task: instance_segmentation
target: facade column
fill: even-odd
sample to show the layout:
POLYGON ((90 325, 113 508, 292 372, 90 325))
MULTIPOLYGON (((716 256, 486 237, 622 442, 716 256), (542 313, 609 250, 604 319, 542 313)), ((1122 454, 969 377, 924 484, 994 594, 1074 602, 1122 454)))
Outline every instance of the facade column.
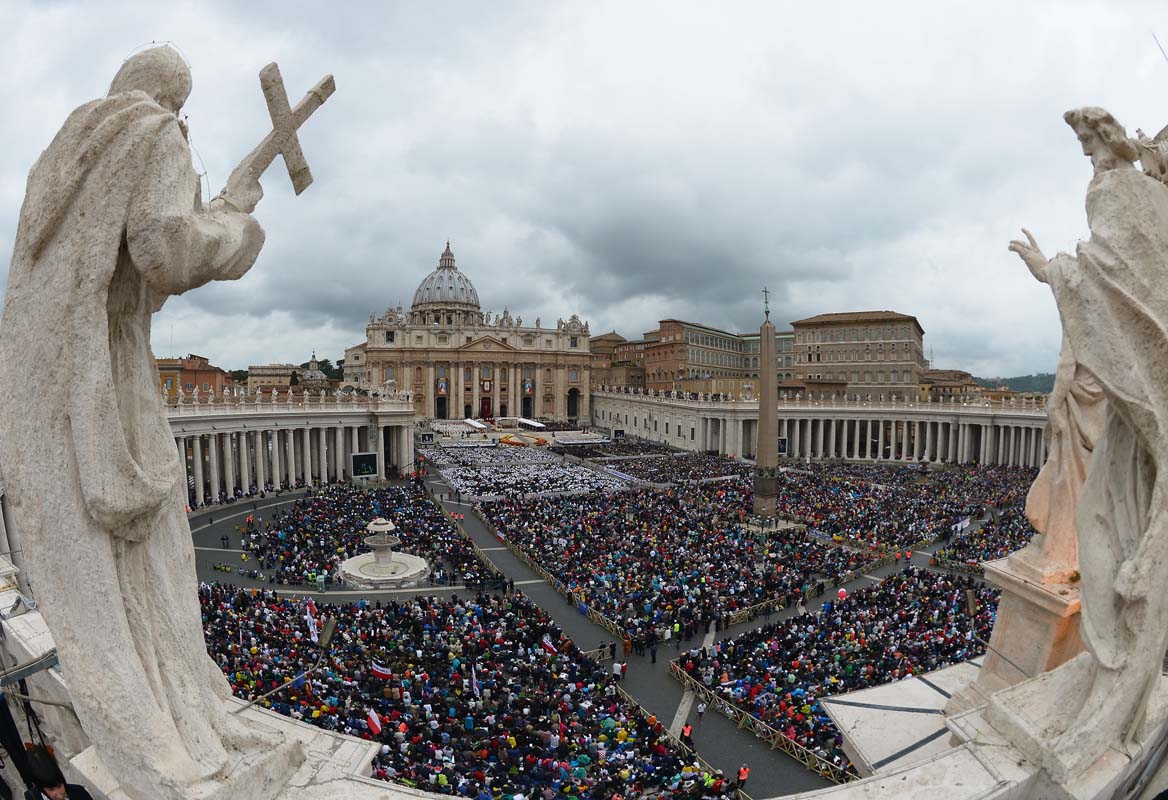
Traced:
POLYGON ((874 460, 880 461, 884 460, 884 435, 885 427, 883 418, 876 420, 877 428, 877 452, 874 460))
POLYGON ((816 443, 817 458, 822 459, 824 456, 824 421, 822 418, 812 421, 813 426, 818 421, 818 427, 816 443))
POLYGON ((1000 465, 1004 463, 1004 458, 1003 458, 1005 451, 1004 444, 1005 428, 1001 424, 997 426, 997 438, 996 436, 997 446, 994 461, 995 464, 1000 465))
POLYGON ((376 436, 376 447, 378 470, 378 480, 384 480, 386 475, 386 463, 384 441, 384 426, 378 423, 370 427, 370 431, 376 436))
MULTIPOLYGON (((468 366, 471 370, 471 418, 477 418, 479 413, 480 401, 479 363, 473 361, 463 366, 468 366)), ((535 416, 539 416, 539 407, 537 402, 534 409, 535 416)), ((542 380, 540 383, 542 387, 542 380)))
POLYGON ((794 458, 798 459, 802 455, 799 449, 800 445, 800 420, 796 418, 792 420, 793 424, 792 429, 792 437, 789 443, 789 449, 794 458))
POLYGON ((844 450, 837 449, 838 445, 836 418, 832 417, 829 422, 829 441, 828 458, 835 458, 837 453, 842 453, 844 450))
POLYGON ((897 448, 898 444, 897 437, 897 423, 895 419, 893 419, 889 422, 890 436, 889 459, 895 461, 897 458, 897 448))
POLYGON ((935 461, 933 449, 934 445, 934 437, 933 430, 934 422, 929 421, 925 423, 925 434, 924 457, 925 461, 930 462, 935 461))
POLYGON ((192 504, 192 508, 196 508, 203 504, 204 491, 203 451, 202 442, 202 435, 196 434, 193 438, 193 468, 195 483, 194 499, 192 504))

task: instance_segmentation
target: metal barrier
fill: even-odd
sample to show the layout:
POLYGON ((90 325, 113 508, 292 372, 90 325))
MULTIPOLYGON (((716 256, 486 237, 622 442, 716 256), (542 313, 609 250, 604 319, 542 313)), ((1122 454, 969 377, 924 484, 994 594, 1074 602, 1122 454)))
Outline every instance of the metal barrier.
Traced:
POLYGON ((756 737, 770 744, 772 750, 779 749, 819 775, 837 784, 845 783, 855 777, 842 768, 834 764, 788 738, 780 731, 727 700, 697 681, 685 671, 677 661, 671 661, 670 666, 671 674, 688 690, 692 691, 712 708, 722 713, 736 723, 738 728, 750 730, 756 737))
MULTIPOLYGON (((692 749, 683 743, 671 730, 658 720, 662 730, 673 742, 678 749, 686 753, 688 757, 698 762, 706 772, 713 773, 717 770, 692 749)), ((613 684, 621 698, 634 709, 637 714, 646 720, 652 715, 630 694, 618 684, 613 684)), ((740 788, 736 790, 739 800, 754 800, 745 791, 740 788)))

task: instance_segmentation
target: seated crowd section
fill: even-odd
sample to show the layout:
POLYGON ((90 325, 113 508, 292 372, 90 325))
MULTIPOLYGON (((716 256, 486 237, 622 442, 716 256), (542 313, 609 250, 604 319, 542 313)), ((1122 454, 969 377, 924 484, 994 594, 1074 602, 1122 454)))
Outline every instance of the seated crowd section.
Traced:
POLYGON ((372 765, 375 777, 444 794, 480 800, 514 797, 595 800, 666 798, 730 798, 732 785, 719 774, 708 774, 672 742, 659 720, 644 716, 618 693, 611 675, 598 663, 583 655, 544 612, 522 594, 422 597, 384 603, 319 604, 318 614, 337 620, 337 631, 322 665, 303 679, 296 677, 314 665, 319 651, 306 629, 305 606, 266 590, 238 590, 226 585, 202 583, 199 590, 207 648, 237 696, 249 700, 276 689, 261 705, 318 727, 382 743, 372 765))
POLYGON ((847 465, 816 464, 785 470, 778 483, 777 514, 797 521, 822 534, 839 537, 856 545, 904 548, 953 536, 954 527, 966 519, 976 520, 993 509, 1002 508, 1023 498, 1033 478, 1034 471, 1020 468, 967 466, 929 472, 916 467, 891 467, 880 465, 847 465))
POLYGON ((716 643, 711 647, 685 651, 674 663, 721 699, 739 707, 781 732, 783 736, 851 775, 856 775, 841 747, 842 737, 819 702, 832 695, 873 687, 939 669, 982 654, 992 626, 1000 592, 966 576, 936 573, 910 566, 877 585, 861 589, 842 599, 830 601, 813 614, 800 614, 716 643), (966 608, 966 589, 976 591, 976 615, 971 619, 966 608))
POLYGON ((480 515, 504 538, 544 567, 581 601, 610 619, 637 641, 675 627, 685 640, 732 612, 781 597, 788 606, 823 580, 832 582, 874 560, 871 554, 816 542, 790 530, 763 537, 742 524, 751 501, 750 490, 740 481, 677 486, 670 490, 644 489, 605 494, 487 502, 480 505, 480 515))

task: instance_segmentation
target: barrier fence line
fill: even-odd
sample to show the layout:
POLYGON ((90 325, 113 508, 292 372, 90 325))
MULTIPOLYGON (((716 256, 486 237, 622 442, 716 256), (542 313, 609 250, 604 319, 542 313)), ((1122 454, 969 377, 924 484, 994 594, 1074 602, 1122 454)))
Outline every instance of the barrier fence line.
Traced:
POLYGON ((736 723, 737 727, 748 729, 758 738, 770 744, 772 750, 779 749, 819 775, 837 784, 845 783, 851 779, 846 770, 816 754, 785 736, 782 732, 722 697, 694 679, 676 660, 670 662, 670 671, 674 678, 705 701, 712 708, 719 711, 736 723))
POLYGON ((984 568, 980 563, 976 564, 961 561, 957 561, 939 557, 933 557, 931 565, 941 569, 977 577, 984 577, 984 568))
MULTIPOLYGON (((688 754, 688 756, 696 760, 706 772, 713 774, 718 770, 711 765, 694 750, 686 745, 667 727, 658 720, 661 730, 673 741, 677 748, 688 754)), ((632 706, 638 715, 647 720, 653 715, 644 708, 636 699, 617 683, 613 683, 614 687, 625 702, 632 706)), ((754 800, 743 789, 737 788, 737 797, 741 800, 754 800)))
POLYGON ((450 511, 446 509, 435 495, 428 484, 423 484, 425 492, 451 524, 457 529, 464 540, 471 546, 472 550, 478 557, 485 567, 497 576, 505 577, 504 573, 489 559, 484 551, 468 536, 450 511))

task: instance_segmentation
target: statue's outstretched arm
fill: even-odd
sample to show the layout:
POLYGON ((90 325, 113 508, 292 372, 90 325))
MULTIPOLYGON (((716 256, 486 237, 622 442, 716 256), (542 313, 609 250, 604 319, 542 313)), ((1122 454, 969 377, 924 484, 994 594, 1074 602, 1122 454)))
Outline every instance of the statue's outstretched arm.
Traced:
POLYGON ((177 295, 213 280, 237 280, 252 266, 264 241, 263 230, 252 216, 220 207, 214 211, 195 208, 192 201, 196 196, 198 182, 190 163, 189 149, 176 125, 163 134, 156 145, 142 182, 132 201, 127 222, 126 237, 130 256, 140 274, 159 295, 159 306, 166 296, 177 295))

